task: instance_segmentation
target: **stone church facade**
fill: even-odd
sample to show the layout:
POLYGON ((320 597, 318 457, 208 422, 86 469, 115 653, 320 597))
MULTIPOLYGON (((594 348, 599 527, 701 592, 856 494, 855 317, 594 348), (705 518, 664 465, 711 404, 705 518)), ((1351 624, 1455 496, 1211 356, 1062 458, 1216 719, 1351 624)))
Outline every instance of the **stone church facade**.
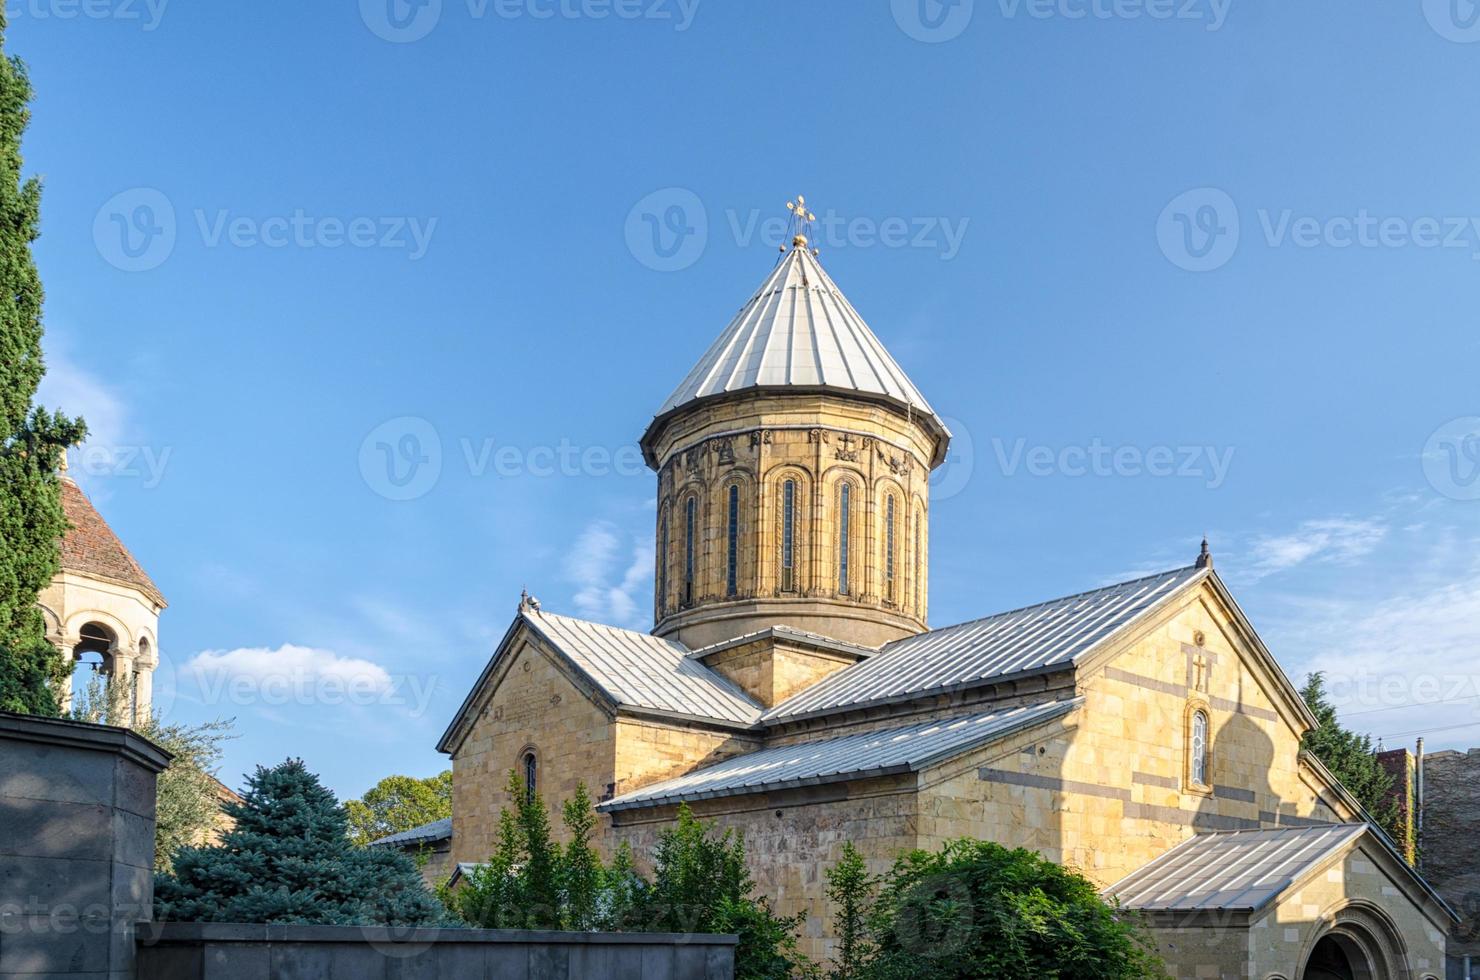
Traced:
POLYGON ((598 798, 604 847, 627 841, 643 854, 684 802, 703 818, 743 831, 755 881, 784 914, 803 914, 805 949, 820 958, 832 949, 824 873, 851 840, 880 872, 902 851, 969 836, 1032 849, 1082 871, 1125 905, 1150 915, 1163 954, 1178 977, 1438 979, 1453 914, 1299 741, 1315 721, 1220 579, 1206 550, 1188 566, 944 628, 928 628, 929 473, 946 458, 949 431, 820 265, 803 234, 658 412, 640 444, 658 479, 654 627, 648 634, 554 614, 528 596, 438 746, 453 762, 452 862, 476 863, 491 854, 508 771, 527 772, 548 802, 566 799, 583 782, 598 798))

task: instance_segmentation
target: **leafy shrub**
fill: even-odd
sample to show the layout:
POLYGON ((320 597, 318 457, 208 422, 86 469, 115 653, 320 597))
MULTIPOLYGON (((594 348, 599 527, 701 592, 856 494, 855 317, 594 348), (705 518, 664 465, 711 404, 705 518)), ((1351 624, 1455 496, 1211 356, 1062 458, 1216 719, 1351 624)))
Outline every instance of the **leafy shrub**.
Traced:
MULTIPOLYGON (((953 980, 957 978, 986 977, 1020 980, 1060 977, 1082 980, 1129 980, 1166 975, 1150 941, 1135 921, 1104 901, 1090 881, 1025 849, 1009 850, 995 843, 963 839, 947 843, 940 852, 914 851, 901 856, 884 879, 869 917, 869 932, 877 948, 857 972, 846 976, 882 980, 953 980)), ((849 893, 863 896, 862 884, 854 875, 849 893)))

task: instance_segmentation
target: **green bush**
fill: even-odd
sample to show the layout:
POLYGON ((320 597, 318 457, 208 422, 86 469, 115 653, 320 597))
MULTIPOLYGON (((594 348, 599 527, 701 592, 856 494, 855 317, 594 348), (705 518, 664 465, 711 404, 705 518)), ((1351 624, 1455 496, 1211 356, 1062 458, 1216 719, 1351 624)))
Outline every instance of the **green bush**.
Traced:
POLYGON ((638 871, 629 847, 622 845, 607 866, 590 843, 597 820, 584 785, 561 809, 569 841, 564 847, 552 841, 546 807, 537 795, 527 794, 518 774, 510 773, 509 794, 515 805, 501 812, 494 852, 454 893, 443 889, 443 898, 453 912, 472 925, 487 928, 553 928, 647 932, 735 933, 740 937, 736 953, 737 980, 777 980, 811 973, 812 967, 796 950, 795 931, 800 921, 775 915, 767 898, 752 897, 754 886, 745 866, 743 841, 732 832, 719 833, 697 820, 685 805, 680 807, 676 825, 661 832, 654 853, 651 881, 638 871))
MULTIPOLYGON (((961 978, 1125 980, 1167 976, 1149 940, 1137 922, 1103 900, 1092 882, 1025 849, 1009 850, 994 843, 964 839, 950 842, 939 852, 914 851, 901 856, 881 883, 868 918, 868 934, 875 947, 836 969, 833 976, 874 980, 955 980, 961 978)), ((855 869, 845 880, 830 875, 830 882, 854 904, 870 902, 872 883, 855 869)))
POLYGON ((156 874, 155 911, 158 920, 413 926, 446 924, 447 917, 408 857, 387 849, 358 849, 349 842, 345 813, 334 797, 299 760, 290 760, 272 769, 258 768, 249 779, 244 802, 224 807, 236 824, 215 847, 184 847, 175 854, 173 874, 156 874))

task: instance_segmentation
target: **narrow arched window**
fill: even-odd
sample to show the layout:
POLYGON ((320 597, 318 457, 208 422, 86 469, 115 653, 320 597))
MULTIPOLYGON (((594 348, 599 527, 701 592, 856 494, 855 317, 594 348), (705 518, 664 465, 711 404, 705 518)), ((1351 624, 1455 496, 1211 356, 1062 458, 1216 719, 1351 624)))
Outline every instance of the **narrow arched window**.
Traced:
POLYGON ((781 552, 781 590, 785 592, 795 591, 794 555, 795 539, 795 508, 796 486, 795 481, 788 480, 783 483, 781 509, 782 529, 781 552))
POLYGON ((921 518, 917 512, 914 527, 913 576, 914 607, 917 615, 921 612, 921 518))
POLYGON ((660 615, 666 614, 668 598, 668 583, 670 532, 669 522, 671 517, 669 509, 665 507, 660 518, 660 547, 658 557, 658 602, 660 615))
POLYGON ((897 601, 895 586, 895 498, 891 495, 886 498, 885 535, 885 575, 887 596, 890 602, 897 601))
POLYGON ((537 795, 538 767, 536 756, 533 751, 527 751, 522 758, 522 773, 524 785, 525 803, 532 803, 537 795))
POLYGON ((1198 710, 1192 715, 1189 749, 1190 754, 1189 771, 1191 782, 1199 786, 1208 786, 1208 748, 1209 720, 1206 711, 1198 710))
POLYGON ((738 580, 739 485, 731 485, 728 495, 727 535, 726 596, 735 596, 737 592, 738 580))
POLYGON ((838 590, 841 595, 849 593, 850 526, 851 494, 851 484, 843 483, 840 488, 838 525, 839 537, 838 590))
POLYGON ((685 557, 683 591, 683 606, 693 605, 694 597, 696 530, 696 520, 697 498, 691 496, 687 501, 685 507, 685 557))

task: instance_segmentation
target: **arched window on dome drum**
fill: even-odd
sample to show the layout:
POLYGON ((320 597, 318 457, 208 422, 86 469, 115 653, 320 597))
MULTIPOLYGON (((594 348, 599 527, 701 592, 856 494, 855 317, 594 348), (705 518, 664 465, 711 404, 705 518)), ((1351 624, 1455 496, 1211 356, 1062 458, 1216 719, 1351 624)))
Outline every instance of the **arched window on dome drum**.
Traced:
POLYGON ((850 526, 851 485, 845 482, 841 485, 839 493, 839 513, 838 518, 839 540, 838 592, 845 595, 849 593, 850 526))
POLYGON ((660 515, 660 537, 661 545, 658 556, 658 603, 660 616, 667 613, 670 533, 669 522, 672 515, 666 506, 660 515))
POLYGON ((795 569, 794 558, 795 536, 795 508, 796 486, 795 481, 789 479, 783 483, 782 490, 781 514, 782 524, 780 589, 784 592, 795 591, 795 569))
POLYGON ((532 804, 537 793, 538 765, 536 756, 533 751, 527 751, 522 758, 522 772, 526 801, 532 804))
POLYGON ((897 601, 895 585, 895 498, 891 495, 886 498, 885 537, 885 574, 887 599, 892 603, 897 601))
POLYGON ((739 485, 731 485, 728 494, 726 592, 726 596, 736 596, 738 589, 738 555, 739 485))
POLYGON ((686 607, 692 605, 694 598, 696 523, 697 498, 690 496, 686 502, 685 509, 685 559, 682 604, 686 607))
POLYGON ((914 524, 913 577, 913 596, 915 613, 919 616, 921 609, 921 518, 917 512, 914 524))
POLYGON ((1189 774, 1191 782, 1198 786, 1208 786, 1208 745, 1209 721, 1207 713, 1202 710, 1196 710, 1192 717, 1189 744, 1189 774))

